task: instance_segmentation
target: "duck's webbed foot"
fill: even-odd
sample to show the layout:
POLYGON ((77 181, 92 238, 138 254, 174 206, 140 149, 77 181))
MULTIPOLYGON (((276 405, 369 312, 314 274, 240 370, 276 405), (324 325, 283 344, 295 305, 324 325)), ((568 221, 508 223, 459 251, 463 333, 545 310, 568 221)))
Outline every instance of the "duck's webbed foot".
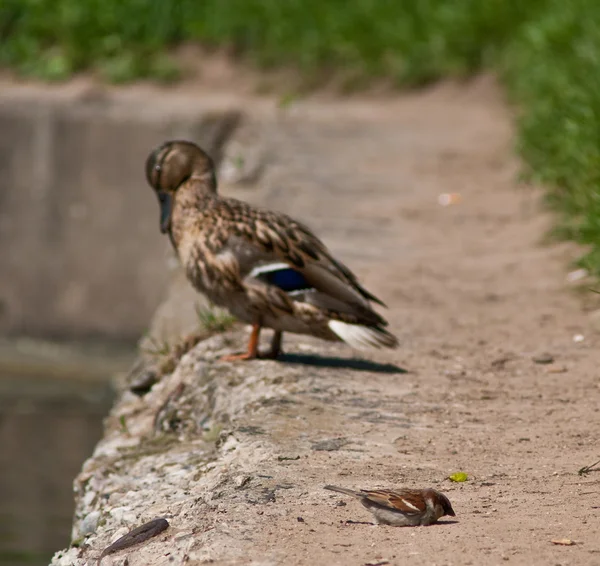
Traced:
POLYGON ((234 354, 226 355, 220 358, 221 360, 230 362, 235 361, 247 361, 255 359, 275 359, 281 354, 282 335, 282 331, 275 331, 271 343, 271 349, 266 352, 259 352, 258 347, 259 338, 261 327, 257 324, 252 325, 252 332, 249 339, 248 348, 246 352, 234 354))
POLYGON ((261 328, 259 324, 252 324, 252 331, 249 339, 248 348, 246 352, 235 354, 226 355, 221 357, 221 361, 244 361, 256 359, 259 357, 258 348, 259 337, 261 328))
POLYGON ((250 352, 244 352, 243 353, 233 354, 222 356, 219 361, 233 362, 234 361, 246 361, 260 358, 258 355, 253 356, 250 352))

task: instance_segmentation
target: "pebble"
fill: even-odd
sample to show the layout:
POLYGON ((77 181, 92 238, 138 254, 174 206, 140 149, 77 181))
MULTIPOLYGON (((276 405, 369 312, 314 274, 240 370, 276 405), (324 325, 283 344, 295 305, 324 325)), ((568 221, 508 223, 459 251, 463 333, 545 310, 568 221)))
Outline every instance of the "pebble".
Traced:
POLYGON ((100 511, 92 511, 81 520, 79 528, 79 535, 84 536, 95 533, 97 529, 100 517, 100 511))
POLYGON ((550 354, 546 353, 542 353, 542 354, 537 355, 532 358, 535 363, 538 364, 550 364, 554 363, 554 357, 550 354))

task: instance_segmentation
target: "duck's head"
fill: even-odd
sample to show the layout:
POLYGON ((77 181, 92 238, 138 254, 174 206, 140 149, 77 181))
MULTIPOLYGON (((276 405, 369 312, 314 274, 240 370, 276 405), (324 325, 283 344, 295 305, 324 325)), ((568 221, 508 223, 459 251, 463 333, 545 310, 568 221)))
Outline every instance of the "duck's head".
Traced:
POLYGON ((168 141, 157 148, 149 155, 146 161, 146 177, 149 184, 155 191, 159 201, 161 214, 160 219, 161 232, 166 233, 170 229, 172 205, 176 193, 181 186, 191 179, 196 180, 205 191, 216 192, 216 181, 213 162, 209 155, 194 143, 187 141, 168 141))

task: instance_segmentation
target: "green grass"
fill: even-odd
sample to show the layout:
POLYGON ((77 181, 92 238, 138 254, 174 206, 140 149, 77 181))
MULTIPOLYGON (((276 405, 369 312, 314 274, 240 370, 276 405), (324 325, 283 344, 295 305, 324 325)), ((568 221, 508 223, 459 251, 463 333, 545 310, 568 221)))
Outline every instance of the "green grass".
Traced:
POLYGON ((0 0, 0 66, 9 67, 22 74, 57 81, 83 70, 92 70, 111 82, 123 82, 146 77, 167 82, 176 79, 181 71, 169 52, 182 42, 199 42, 207 47, 226 48, 246 61, 261 68, 290 67, 315 85, 325 72, 337 71, 349 86, 365 86, 375 78, 386 78, 399 87, 416 86, 444 77, 464 77, 483 69, 497 70, 520 111, 518 146, 531 178, 549 187, 549 202, 561 213, 558 234, 591 246, 581 263, 600 275, 600 193, 597 189, 600 173, 600 1, 585 0, 278 0, 0 0))
POLYGON ((449 74, 466 74, 492 62, 496 53, 514 33, 515 28, 542 8, 544 0, 395 0, 200 0, 2 0, 0 7, 0 63, 11 66, 24 73, 49 79, 60 79, 80 70, 94 68, 111 80, 122 81, 143 77, 172 78, 177 67, 168 58, 164 49, 186 41, 199 41, 208 46, 227 46, 263 68, 291 64, 307 74, 326 68, 341 68, 364 77, 390 77, 400 84, 418 84, 449 74))
POLYGON ((205 307, 200 307, 196 306, 196 312, 201 328, 211 334, 225 332, 231 328, 232 328, 236 321, 236 319, 226 311, 215 306, 205 307))
POLYGON ((549 187, 549 203, 562 214, 557 234, 589 246, 589 250, 578 262, 595 274, 600 274, 600 4, 590 0, 575 0, 571 2, 548 0, 546 8, 540 16, 526 25, 506 49, 501 65, 504 79, 514 100, 521 109, 518 148, 528 167, 532 179, 549 187))

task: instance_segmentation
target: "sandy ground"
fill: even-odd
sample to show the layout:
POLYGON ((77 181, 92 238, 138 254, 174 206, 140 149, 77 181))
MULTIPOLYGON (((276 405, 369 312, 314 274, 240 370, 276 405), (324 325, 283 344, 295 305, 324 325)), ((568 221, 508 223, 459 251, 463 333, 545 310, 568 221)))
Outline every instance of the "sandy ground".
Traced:
POLYGON ((397 353, 371 355, 376 362, 396 364, 409 372, 404 374, 311 368, 316 392, 304 392, 311 412, 303 416, 294 433, 312 438, 344 436, 352 442, 336 452, 311 452, 310 486, 331 482, 349 487, 434 486, 450 496, 458 518, 431 528, 411 529, 345 524, 346 520, 370 520, 370 515, 354 500, 339 508, 340 497, 322 492, 319 503, 281 494, 282 503, 296 509, 306 522, 276 521, 255 542, 257 551, 283 545, 286 563, 362 564, 387 560, 393 564, 600 564, 600 471, 581 478, 576 471, 600 458, 598 445, 599 415, 598 337, 591 316, 583 311, 580 298, 567 288, 566 273, 576 250, 564 245, 541 245, 551 219, 542 212, 540 194, 517 184, 518 161, 512 156, 511 116, 492 82, 482 79, 465 88, 444 87, 369 109, 344 105, 279 131, 278 145, 292 152, 277 156, 283 171, 255 199, 263 204, 292 213, 307 221, 389 306, 388 319, 402 341, 397 353), (454 471, 467 471, 471 480, 461 485, 443 479, 454 471), (459 203, 442 207, 437 198, 444 193, 459 193, 459 203), (554 546, 551 539, 572 538, 576 546, 554 546), (320 383, 319 372, 327 372, 327 384, 320 383), (554 363, 538 363, 547 353, 554 363))
MULTIPOLYGON (((200 510, 172 511, 174 526, 192 517, 206 528, 181 556, 181 563, 332 565, 400 564, 423 565, 479 565, 483 564, 600 565, 600 472, 579 476, 577 470, 600 459, 597 437, 600 428, 597 317, 565 278, 576 252, 571 245, 543 245, 542 240, 552 220, 541 208, 541 192, 517 184, 518 163, 512 152, 512 118, 493 81, 484 77, 462 87, 447 85, 390 100, 304 101, 261 123, 257 140, 241 130, 240 153, 263 149, 265 165, 257 184, 222 184, 223 192, 293 214, 308 223, 390 308, 385 312, 402 345, 395 352, 375 352, 358 361, 347 347, 325 344, 302 337, 289 337, 283 361, 256 361, 239 367, 203 361, 236 377, 231 388, 258 375, 275 389, 258 403, 255 399, 229 418, 228 473, 200 510), (371 516, 358 502, 321 489, 328 482, 353 488, 434 486, 448 495, 458 516, 427 528, 399 528, 369 525, 371 516), (446 479, 457 470, 467 472, 469 481, 458 484, 446 479), (438 199, 443 193, 458 193, 455 204, 442 206, 438 199), (553 545, 552 539, 571 539, 572 546, 553 545)), ((135 552, 127 558, 131 566, 144 563, 135 552)), ((204 349, 189 354, 204 360, 204 349)), ((170 563, 163 552, 157 564, 170 563)))

